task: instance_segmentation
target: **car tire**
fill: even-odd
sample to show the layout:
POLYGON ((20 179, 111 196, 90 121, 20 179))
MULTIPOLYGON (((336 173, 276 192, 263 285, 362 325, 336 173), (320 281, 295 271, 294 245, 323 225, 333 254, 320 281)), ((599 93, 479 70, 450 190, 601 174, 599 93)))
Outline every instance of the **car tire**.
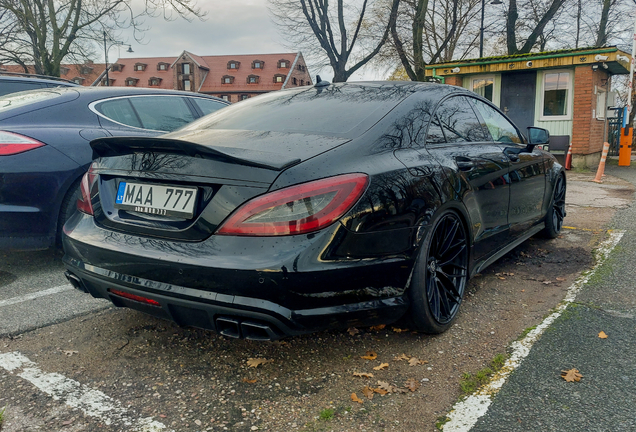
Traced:
POLYGON ((66 222, 73 214, 76 211, 77 201, 81 196, 81 192, 80 188, 81 178, 74 182, 68 190, 62 202, 58 219, 56 238, 56 247, 62 247, 62 237, 63 227, 66 222))
POLYGON ((551 239, 558 237, 563 226, 563 221, 566 215, 565 206, 566 184, 565 179, 563 174, 560 173, 555 183, 551 202, 545 217, 545 227, 542 233, 543 237, 551 239))
POLYGON ((467 232, 464 224, 456 212, 446 210, 436 217, 421 246, 414 269, 409 289, 410 309, 407 319, 412 328, 418 331, 431 334, 439 334, 450 328, 457 315, 464 293, 468 278, 468 263, 469 253, 467 232))

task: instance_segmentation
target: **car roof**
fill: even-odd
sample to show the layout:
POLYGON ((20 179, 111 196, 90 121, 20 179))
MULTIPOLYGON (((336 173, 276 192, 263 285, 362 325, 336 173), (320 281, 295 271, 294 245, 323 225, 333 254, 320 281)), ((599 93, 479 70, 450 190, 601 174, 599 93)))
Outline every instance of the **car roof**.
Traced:
POLYGON ((0 85, 2 81, 23 82, 36 82, 50 84, 56 84, 62 86, 75 87, 79 87, 79 85, 70 81, 60 78, 52 77, 48 78, 43 76, 31 76, 18 74, 14 75, 10 74, 4 74, 0 73, 0 85))
POLYGON ((99 86, 94 87, 80 86, 66 89, 57 89, 61 91, 72 91, 80 93, 80 98, 93 98, 98 99, 110 97, 136 95, 176 95, 194 97, 200 97, 220 101, 224 103, 229 103, 220 98, 213 96, 207 94, 168 89, 157 89, 141 87, 131 87, 99 86))

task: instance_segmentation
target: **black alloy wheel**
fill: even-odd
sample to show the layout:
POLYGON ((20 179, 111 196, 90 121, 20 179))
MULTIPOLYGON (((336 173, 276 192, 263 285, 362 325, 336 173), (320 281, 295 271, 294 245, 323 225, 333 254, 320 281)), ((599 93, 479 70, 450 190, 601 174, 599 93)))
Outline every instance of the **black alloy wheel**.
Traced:
POLYGON ((563 222, 566 215, 565 207, 566 185, 565 180, 563 175, 559 175, 555 183, 551 205, 546 214, 545 223, 545 228, 543 232, 544 236, 548 238, 556 238, 560 233, 563 226, 563 222))
POLYGON ((440 215, 427 235, 415 266, 410 292, 411 302, 411 322, 417 330, 427 333, 436 334, 444 332, 450 327, 458 312, 464 293, 468 277, 468 241, 465 227, 457 214, 451 211, 446 211, 440 215))

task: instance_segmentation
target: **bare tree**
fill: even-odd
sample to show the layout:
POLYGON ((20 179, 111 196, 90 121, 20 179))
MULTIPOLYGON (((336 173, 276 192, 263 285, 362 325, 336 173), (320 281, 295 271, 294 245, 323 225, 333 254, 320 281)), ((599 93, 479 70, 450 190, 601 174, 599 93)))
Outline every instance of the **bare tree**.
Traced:
POLYGON ((118 29, 133 27, 136 37, 144 31, 142 17, 162 15, 169 20, 180 16, 190 20, 194 17, 203 18, 205 14, 196 6, 195 0, 144 0, 142 9, 138 11, 133 8, 134 0, 0 0, 0 62, 11 62, 19 64, 27 71, 27 64, 33 64, 36 73, 54 76, 60 76, 60 65, 66 57, 84 57, 91 52, 91 41, 99 41, 105 31, 110 34, 118 29))
POLYGON ((346 5, 344 0, 337 0, 335 8, 331 7, 329 0, 269 0, 271 13, 275 22, 288 37, 289 45, 301 50, 309 57, 326 58, 334 73, 333 82, 345 82, 355 72, 370 61, 380 50, 388 38, 391 25, 395 21, 400 0, 391 0, 390 7, 384 17, 384 29, 379 39, 362 35, 371 25, 365 23, 367 13, 374 5, 374 0, 349 1, 346 5), (371 39, 376 39, 370 48, 368 43, 371 39), (359 41, 364 38, 366 43, 359 41))
MULTIPOLYGON (((531 19, 533 13, 538 18, 534 23, 533 27, 529 29, 529 33, 526 37, 520 49, 518 46, 518 39, 522 39, 518 33, 525 27, 519 24, 519 12, 517 0, 509 0, 509 4, 506 23, 507 49, 509 55, 524 53, 529 53, 536 45, 549 22, 554 18, 566 1, 567 0, 550 0, 541 7, 530 8, 531 19)), ((525 22, 529 17, 524 17, 521 22, 525 22)))

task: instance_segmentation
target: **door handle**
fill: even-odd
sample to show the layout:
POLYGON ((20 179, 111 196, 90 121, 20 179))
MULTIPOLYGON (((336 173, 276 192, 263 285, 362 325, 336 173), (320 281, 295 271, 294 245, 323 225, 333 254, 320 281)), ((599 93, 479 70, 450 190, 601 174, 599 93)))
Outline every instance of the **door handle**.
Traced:
POLYGON ((460 171, 468 171, 472 170, 475 166, 475 164, 471 159, 463 157, 456 157, 456 163, 460 171))

